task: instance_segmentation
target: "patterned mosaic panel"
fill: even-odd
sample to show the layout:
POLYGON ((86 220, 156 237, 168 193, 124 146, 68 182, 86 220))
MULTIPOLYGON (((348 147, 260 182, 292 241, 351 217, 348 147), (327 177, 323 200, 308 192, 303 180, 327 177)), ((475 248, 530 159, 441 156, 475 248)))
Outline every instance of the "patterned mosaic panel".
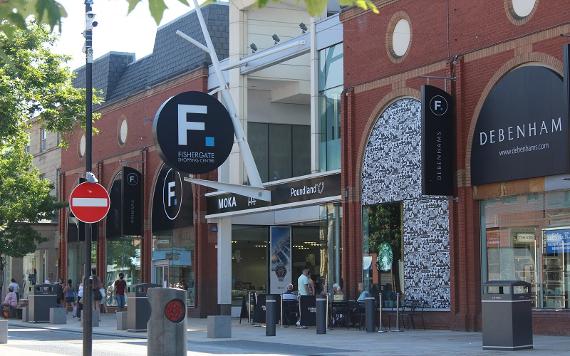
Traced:
POLYGON ((417 99, 403 98, 389 105, 378 119, 373 128, 366 147, 362 171, 362 205, 373 205, 403 200, 404 284, 406 299, 420 299, 426 301, 430 308, 448 309, 450 304, 449 214, 447 198, 443 197, 422 197, 421 190, 421 105, 417 99))

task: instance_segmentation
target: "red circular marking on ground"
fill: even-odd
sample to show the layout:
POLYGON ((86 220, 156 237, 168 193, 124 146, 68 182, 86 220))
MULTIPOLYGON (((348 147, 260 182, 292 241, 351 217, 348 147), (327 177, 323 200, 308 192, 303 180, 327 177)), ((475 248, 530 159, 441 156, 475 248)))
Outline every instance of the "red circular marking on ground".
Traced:
POLYGON ((173 299, 166 304, 164 311, 166 318, 172 322, 177 323, 183 321, 185 317, 186 311, 185 305, 183 301, 179 299, 173 299))

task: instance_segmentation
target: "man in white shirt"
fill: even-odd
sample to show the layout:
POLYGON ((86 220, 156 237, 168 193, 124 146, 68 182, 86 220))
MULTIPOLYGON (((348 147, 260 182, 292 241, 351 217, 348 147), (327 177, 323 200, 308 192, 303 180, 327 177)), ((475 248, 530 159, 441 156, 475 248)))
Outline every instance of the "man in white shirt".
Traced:
POLYGON ((309 285, 310 281, 308 275, 309 277, 309 269, 305 268, 302 272, 298 279, 298 284, 299 306, 299 319, 296 324, 298 328, 303 328, 303 329, 307 328, 306 326, 302 325, 301 324, 301 296, 305 296, 309 295, 309 285))

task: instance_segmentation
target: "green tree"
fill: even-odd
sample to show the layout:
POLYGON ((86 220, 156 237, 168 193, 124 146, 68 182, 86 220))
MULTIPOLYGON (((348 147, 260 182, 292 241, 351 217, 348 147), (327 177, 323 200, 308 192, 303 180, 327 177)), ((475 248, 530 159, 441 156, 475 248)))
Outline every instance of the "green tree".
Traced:
POLYGON ((49 29, 29 23, 23 28, 4 23, 3 28, 9 31, 0 31, 0 258, 0 270, 3 269, 3 257, 7 256, 20 257, 35 250, 38 243, 44 239, 30 226, 44 219, 51 218, 61 206, 50 193, 53 187, 49 181, 41 178, 39 172, 32 166, 32 158, 26 149, 31 117, 37 120, 49 131, 65 132, 71 130, 84 115, 84 91, 72 87, 72 74, 65 64, 67 58, 50 52, 54 39, 49 33, 49 29))

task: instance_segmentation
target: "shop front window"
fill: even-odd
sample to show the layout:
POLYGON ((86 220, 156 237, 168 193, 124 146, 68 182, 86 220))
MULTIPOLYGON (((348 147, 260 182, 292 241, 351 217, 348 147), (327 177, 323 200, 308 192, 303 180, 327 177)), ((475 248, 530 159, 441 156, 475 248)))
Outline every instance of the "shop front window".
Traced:
POLYGON ((107 290, 107 305, 116 305, 116 301, 113 297, 114 283, 119 277, 119 273, 123 273, 127 286, 131 286, 135 284, 141 283, 141 244, 142 240, 139 238, 124 237, 106 241, 106 271, 105 286, 107 290))
POLYGON ((383 297, 383 307, 394 307, 396 302, 396 292, 403 293, 403 278, 404 269, 402 239, 402 206, 400 202, 363 206, 363 259, 362 263, 363 275, 363 287, 375 296, 381 292, 383 297))
POLYGON ((521 280, 532 284, 533 306, 538 308, 569 309, 570 259, 570 192, 560 191, 517 196, 481 201, 482 251, 482 281, 501 280, 521 280))
POLYGON ((267 293, 269 276, 268 271, 268 252, 269 230, 269 226, 257 226, 235 225, 232 228, 232 298, 239 306, 244 296, 250 292, 267 293))
POLYGON ((179 288, 187 291, 187 304, 191 307, 195 306, 196 287, 195 284, 195 270, 193 261, 195 248, 195 239, 193 226, 178 228, 171 230, 158 231, 153 234, 153 246, 152 259, 154 278, 154 282, 164 287, 170 287, 179 288))

